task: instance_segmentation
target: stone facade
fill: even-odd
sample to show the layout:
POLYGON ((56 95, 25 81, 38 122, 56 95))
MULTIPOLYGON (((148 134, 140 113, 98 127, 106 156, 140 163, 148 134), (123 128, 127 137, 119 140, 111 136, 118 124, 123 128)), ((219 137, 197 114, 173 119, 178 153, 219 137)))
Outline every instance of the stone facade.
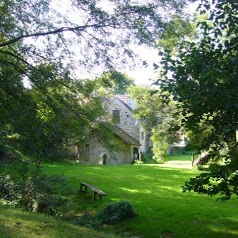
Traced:
POLYGON ((129 98, 128 95, 118 96, 110 100, 105 100, 106 107, 109 113, 109 120, 113 121, 114 127, 113 131, 115 135, 113 140, 117 143, 122 145, 121 149, 115 150, 110 150, 105 147, 100 143, 96 137, 89 135, 89 139, 83 144, 78 147, 78 160, 83 163, 94 164, 98 164, 100 161, 100 156, 102 153, 106 154, 106 164, 127 164, 131 163, 140 158, 140 152, 147 152, 149 147, 148 144, 148 137, 144 130, 140 126, 139 121, 133 117, 133 112, 130 106, 135 107, 135 102, 129 98))
POLYGON ((115 98, 114 98, 108 108, 110 115, 111 113, 111 117, 113 120, 113 114, 115 111, 119 112, 119 117, 117 123, 116 121, 116 125, 128 134, 133 138, 139 142, 140 140, 140 124, 138 120, 133 117, 132 110, 129 106, 117 97, 115 98))
MULTIPOLYGON (((119 150, 113 151, 108 149, 102 145, 96 137, 91 137, 88 141, 87 143, 83 144, 78 147, 78 160, 80 163, 89 164, 100 164, 100 157, 103 153, 106 154, 106 164, 129 164, 132 162, 131 155, 131 146, 126 143, 124 143, 123 150, 119 150)), ((115 136, 114 140, 121 140, 115 136)))

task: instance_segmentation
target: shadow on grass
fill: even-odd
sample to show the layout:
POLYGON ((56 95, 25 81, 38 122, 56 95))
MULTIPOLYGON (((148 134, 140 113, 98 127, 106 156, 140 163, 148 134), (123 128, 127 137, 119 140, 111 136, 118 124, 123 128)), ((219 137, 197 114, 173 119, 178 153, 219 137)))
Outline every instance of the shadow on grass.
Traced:
POLYGON ((4 206, 0 205, 0 238, 34 238, 32 237, 46 238, 52 237, 53 238, 93 238, 102 238, 106 237, 111 238, 115 236, 108 235, 104 233, 92 230, 75 225, 68 222, 63 221, 58 218, 50 217, 43 214, 39 214, 27 212, 21 210, 16 208, 11 208, 4 206))
MULTIPOLYGON (((75 178, 71 185, 76 191, 79 181, 84 181, 94 185, 108 194, 101 201, 91 202, 92 193, 75 195, 76 199, 74 203, 79 205, 78 211, 83 210, 97 210, 109 203, 109 202, 126 200, 134 204, 137 212, 136 218, 118 225, 121 229, 128 230, 145 238, 163 237, 162 234, 167 234, 167 237, 186 238, 211 238, 229 238, 238 237, 238 216, 236 210, 236 204, 237 200, 233 200, 226 202, 216 202, 216 198, 193 193, 182 193, 181 187, 186 181, 200 173, 199 171, 186 169, 167 168, 155 166, 135 166, 131 165, 121 166, 97 166, 67 165, 64 169, 64 175, 68 177, 75 178)), ((51 173, 62 173, 61 169, 53 171, 50 167, 45 168, 51 173)))

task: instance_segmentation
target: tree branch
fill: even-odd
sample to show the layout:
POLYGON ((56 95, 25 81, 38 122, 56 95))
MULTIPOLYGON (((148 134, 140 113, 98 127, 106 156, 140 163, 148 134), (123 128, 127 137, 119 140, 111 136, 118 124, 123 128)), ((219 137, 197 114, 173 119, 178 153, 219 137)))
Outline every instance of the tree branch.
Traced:
POLYGON ((91 28, 96 26, 99 24, 92 24, 94 25, 89 25, 73 27, 62 27, 55 30, 50 31, 46 32, 39 32, 32 34, 28 34, 17 37, 6 42, 0 44, 0 48, 17 42, 25 38, 36 37, 44 36, 48 35, 59 34, 59 33, 71 31, 71 32, 82 31, 87 28, 91 28))

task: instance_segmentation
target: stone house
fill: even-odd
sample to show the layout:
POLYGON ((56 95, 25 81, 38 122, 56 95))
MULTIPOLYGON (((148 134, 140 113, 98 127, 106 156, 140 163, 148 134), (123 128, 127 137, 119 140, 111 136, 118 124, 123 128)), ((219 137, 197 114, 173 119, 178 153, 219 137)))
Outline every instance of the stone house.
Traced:
POLYGON ((141 152, 146 152, 148 149, 148 139, 144 130, 141 128, 140 123, 137 119, 133 117, 133 108, 135 108, 135 102, 128 97, 128 95, 117 95, 111 100, 106 100, 106 107, 109 113, 109 117, 113 124, 112 131, 113 129, 113 140, 116 144, 120 145, 118 149, 110 149, 104 146, 99 140, 96 136, 89 136, 89 139, 83 144, 78 147, 78 160, 83 163, 96 164, 100 163, 100 157, 102 154, 106 155, 106 164, 128 164, 133 163, 136 159, 140 159, 141 152))

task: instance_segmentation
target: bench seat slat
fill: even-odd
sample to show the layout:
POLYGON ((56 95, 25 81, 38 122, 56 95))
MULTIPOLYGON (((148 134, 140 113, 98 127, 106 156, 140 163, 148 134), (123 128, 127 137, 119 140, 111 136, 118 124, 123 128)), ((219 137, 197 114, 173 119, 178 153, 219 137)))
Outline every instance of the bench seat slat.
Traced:
POLYGON ((84 185, 86 191, 86 188, 90 188, 94 193, 93 198, 94 201, 95 199, 96 194, 98 194, 101 200, 101 196, 105 196, 106 194, 106 193, 93 186, 90 184, 84 182, 80 182, 80 191, 84 185))

